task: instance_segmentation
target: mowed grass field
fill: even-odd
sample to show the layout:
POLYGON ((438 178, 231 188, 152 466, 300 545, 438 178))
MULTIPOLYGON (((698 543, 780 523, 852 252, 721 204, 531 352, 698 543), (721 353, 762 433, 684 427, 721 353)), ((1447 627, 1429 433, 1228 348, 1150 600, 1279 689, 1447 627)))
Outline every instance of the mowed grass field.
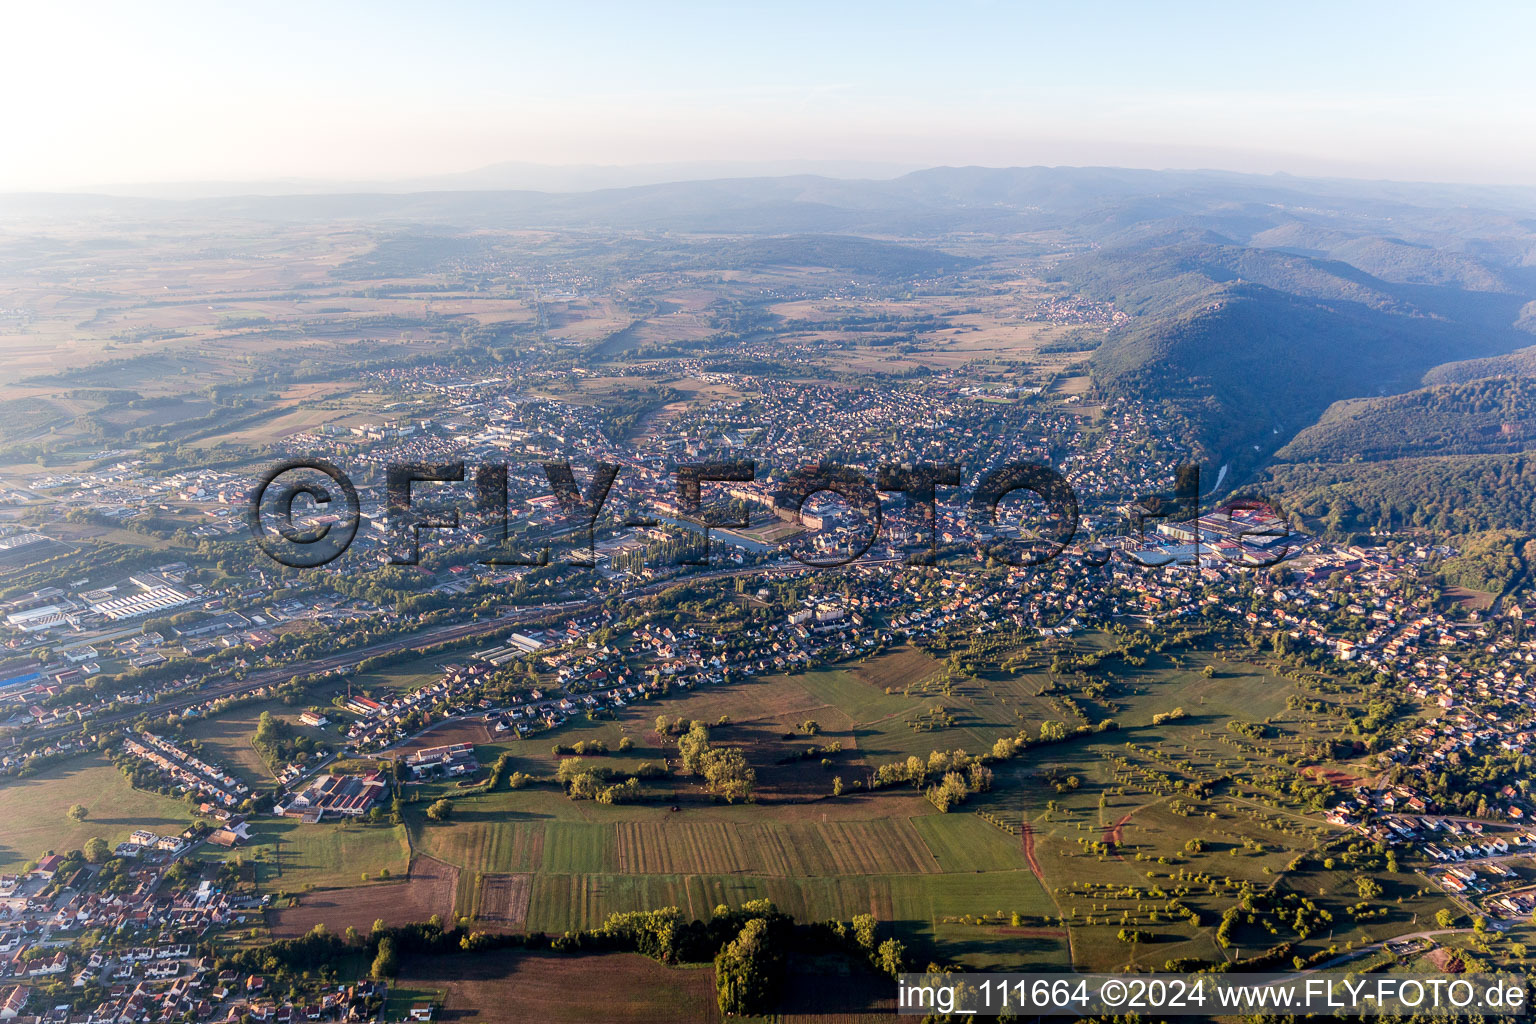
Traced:
POLYGON ((471 872, 488 873, 521 873, 543 870, 546 825, 543 821, 476 821, 426 829, 416 835, 415 844, 430 854, 471 872))
POLYGON ((101 756, 74 759, 25 779, 7 779, 0 783, 0 870, 10 871, 51 851, 62 852, 82 848, 89 838, 99 837, 114 845, 139 828, 165 833, 178 833, 194 820, 197 814, 185 801, 133 789, 119 770, 101 756), (76 802, 88 808, 89 816, 79 825, 68 819, 66 811, 76 802))
POLYGON ((732 824, 726 823, 627 823, 616 826, 619 868, 628 873, 688 873, 735 872, 783 876, 901 873, 925 873, 938 870, 938 863, 909 821, 884 819, 864 822, 732 824))
POLYGON ((258 879, 265 890, 299 891, 309 887, 321 888, 361 884, 364 871, 373 879, 385 868, 396 878, 405 878, 409 866, 410 850, 404 826, 350 824, 326 822, 306 826, 295 819, 256 818, 252 820, 251 843, 241 849, 245 858, 258 864, 258 879))
POLYGON ((1034 695, 1049 681, 1044 673, 957 682, 948 696, 934 685, 942 663, 923 652, 905 646, 866 660, 781 678, 847 717, 847 729, 862 765, 872 766, 914 755, 925 758, 931 750, 964 749, 972 753, 989 749, 998 736, 1011 735, 1046 718, 1062 719, 1062 714, 1034 695), (916 727, 934 708, 941 708, 955 723, 941 730, 916 727))
POLYGON ((184 730, 187 736, 202 742, 207 756, 237 774, 251 786, 272 784, 273 778, 266 762, 256 750, 252 741, 260 715, 265 711, 295 727, 300 733, 311 734, 309 730, 298 724, 298 715, 302 708, 294 708, 277 701, 265 701, 241 706, 219 716, 187 723, 184 730))

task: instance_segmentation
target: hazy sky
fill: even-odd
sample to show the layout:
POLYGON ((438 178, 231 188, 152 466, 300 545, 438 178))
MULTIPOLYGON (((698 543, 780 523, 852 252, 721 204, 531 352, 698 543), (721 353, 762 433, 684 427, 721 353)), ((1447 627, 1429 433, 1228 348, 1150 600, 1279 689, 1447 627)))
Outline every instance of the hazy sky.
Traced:
POLYGON ((6 114, 0 139, 0 189, 62 189, 102 183, 286 177, 377 179, 468 170, 499 161, 619 164, 696 160, 871 160, 918 164, 1115 164, 1536 184, 1536 4, 1286 3, 1078 2, 1021 3, 733 4, 421 3, 77 4, 56 1, 9 5, 0 71, 6 114))

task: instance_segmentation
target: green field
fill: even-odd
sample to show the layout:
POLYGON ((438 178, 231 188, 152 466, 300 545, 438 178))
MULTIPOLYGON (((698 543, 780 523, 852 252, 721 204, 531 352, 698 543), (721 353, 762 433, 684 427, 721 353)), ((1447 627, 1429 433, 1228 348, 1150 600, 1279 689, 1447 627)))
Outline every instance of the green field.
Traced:
POLYGON ((552 822, 547 826, 544 841, 542 870, 546 872, 601 872, 617 870, 617 843, 614 828, 605 825, 569 822, 552 822))
MULTIPOLYGON (((437 681, 443 677, 442 664, 467 661, 468 652, 456 654, 436 654, 406 660, 370 671, 352 675, 344 682, 338 682, 332 690, 344 693, 349 683, 354 692, 383 690, 387 691, 406 692, 437 681)), ((325 700, 329 700, 332 691, 324 691, 325 700)))
MULTIPOLYGON (((766 678, 698 694, 676 695, 628 710, 618 722, 581 723, 557 736, 560 742, 628 735, 637 743, 630 755, 593 761, 616 765, 665 757, 672 748, 646 728, 656 714, 731 717, 718 736, 777 744, 806 717, 819 721, 822 737, 846 738, 857 755, 832 769, 854 779, 875 765, 937 749, 980 751, 1000 735, 1036 731, 1045 719, 1092 726, 1113 718, 1119 727, 1040 747, 995 766, 995 784, 949 814, 939 814, 911 788, 735 806, 689 803, 679 815, 656 803, 617 807, 572 802, 548 786, 460 798, 452 825, 429 825, 419 815, 430 789, 409 807, 416 847, 461 868, 461 906, 474 906, 475 874, 532 874, 527 926, 557 930, 591 926, 615 910, 674 904, 699 917, 718 904, 765 896, 790 912, 813 919, 873 912, 916 940, 934 940, 971 966, 1063 965, 1106 968, 1130 961, 1156 968, 1172 957, 1225 958, 1278 941, 1278 936, 1240 927, 1225 951, 1215 941, 1215 926, 1241 886, 1306 893, 1329 907, 1338 941, 1360 941, 1408 929, 1413 914, 1389 904, 1399 895, 1413 895, 1405 878, 1365 918, 1353 922, 1353 873, 1321 871, 1320 860, 1343 836, 1283 792, 1300 745, 1318 724, 1286 706, 1297 685, 1267 667, 1200 646, 1148 656, 1146 666, 1103 673, 1107 686, 1093 696, 1046 670, 1050 658, 1031 657, 1018 672, 987 671, 942 694, 930 688, 932 661, 909 651, 851 666, 766 678), (1153 915, 1153 887, 1176 888, 1180 870, 1210 872, 1218 887, 1184 897, 1202 921, 1153 915), (917 731, 908 720, 940 699, 955 723, 917 731), (1171 794, 1187 783, 1211 788, 1195 809, 1171 794), (1029 820, 1034 866, 1026 859, 1024 838, 979 816, 981 810, 1015 830, 1029 820), (1128 945, 1117 933, 1133 924, 1149 937, 1128 945), (1228 723, 1263 729, 1255 737, 1227 729, 1228 723), (1191 835, 1207 844, 1197 855, 1183 848, 1191 835), (1183 714, 1154 726, 1151 718, 1177 710, 1183 714)), ((504 744, 528 770, 548 772, 558 759, 542 741, 504 744)), ((1112 638, 1089 633, 1056 645, 1059 651, 1091 653, 1112 649, 1112 638)), ((760 782, 783 770, 773 760, 760 760, 760 782)))
POLYGON ((879 876, 787 880, 745 875, 634 875, 596 874, 588 875, 543 875, 536 877, 529 913, 529 929, 559 931, 589 926, 612 913, 644 907, 678 906, 687 916, 707 919, 714 908, 722 904, 735 906, 752 899, 771 898, 779 908, 807 920, 846 919, 855 914, 875 911, 890 920, 890 880, 879 876))
POLYGON ((962 807, 948 814, 920 817, 912 821, 942 872, 1016 870, 1022 865, 1023 859, 1020 839, 1005 832, 962 807))
POLYGON ((408 870, 410 851, 403 826, 321 823, 307 826, 294 819, 253 818, 251 832, 252 842, 241 850, 245 857, 258 863, 260 882, 269 890, 299 891, 309 887, 360 885, 363 871, 376 878, 383 868, 402 879, 408 870))
POLYGON ((847 875, 936 871, 934 859, 908 821, 885 819, 876 821, 778 822, 744 825, 728 823, 628 823, 618 826, 620 866, 629 873, 708 873, 733 871, 774 876, 847 875))
POLYGON ((959 943, 954 952, 973 966, 1009 965, 1064 966, 1065 937, 1036 936, 1029 941, 1000 941, 997 929, 951 923, 946 918, 1018 910, 1025 913, 1043 913, 1048 904, 1036 881, 1023 870, 945 875, 877 875, 786 878, 720 874, 672 874, 650 875, 599 874, 539 875, 535 880, 527 924, 528 929, 561 932, 589 926, 612 913, 646 907, 678 906, 689 917, 706 918, 719 904, 738 906, 747 900, 766 898, 800 920, 850 919, 856 914, 871 913, 894 926, 899 934, 914 941, 945 935, 959 943))
POLYGON ((298 715, 302 710, 274 700, 242 705, 216 717, 188 722, 183 729, 187 736, 202 742, 209 758, 236 773, 250 786, 272 785, 274 779, 266 763, 251 742, 260 716, 265 711, 305 732, 310 732, 298 724, 298 715))
POLYGON ((7 779, 0 783, 0 870, 11 870, 28 861, 36 860, 49 851, 62 852, 79 849, 92 837, 100 837, 115 845, 137 829, 177 834, 195 819, 196 813, 185 801, 133 789, 119 770, 99 755, 74 759, 25 779, 7 779), (85 822, 77 824, 67 818, 66 811, 77 802, 91 812, 85 822))

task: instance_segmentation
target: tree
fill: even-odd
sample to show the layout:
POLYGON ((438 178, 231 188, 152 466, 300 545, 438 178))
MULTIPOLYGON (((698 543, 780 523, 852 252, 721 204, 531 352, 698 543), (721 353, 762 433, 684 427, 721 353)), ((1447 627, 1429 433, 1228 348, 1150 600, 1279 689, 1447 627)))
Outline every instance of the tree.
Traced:
POLYGON ((879 947, 875 958, 877 967, 894 978, 899 977, 904 968, 905 956, 904 946, 900 941, 894 938, 887 938, 879 947))
POLYGON ((722 1012, 728 1014, 765 1014, 777 1003, 782 981, 782 956, 775 950, 768 921, 760 917, 749 920, 734 939, 718 953, 715 959, 718 1004, 722 1012))
POLYGON ((927 797, 940 811, 946 813, 956 804, 963 802, 968 797, 968 788, 964 777, 956 772, 948 772, 943 777, 942 781, 927 791, 927 797))
POLYGON ((395 976, 398 968, 398 964, 393 937, 386 936, 381 938, 378 947, 378 951, 371 968, 371 974, 373 978, 380 980, 395 976))
POLYGON ((637 778, 631 777, 615 785, 598 788, 595 794, 597 802, 607 804, 620 804, 638 802, 644 798, 644 792, 637 778))
POLYGON ((860 946, 871 953, 876 950, 877 926, 877 920, 872 914, 861 914, 853 916, 852 923, 855 939, 860 946))
POLYGON ((714 795, 724 797, 728 802, 751 799, 755 790, 756 775, 754 769, 748 764, 741 748, 729 748, 706 750, 703 756, 701 769, 706 781, 706 789, 714 795))
POLYGON ((704 755, 709 751, 708 729, 702 722, 694 722, 688 731, 677 742, 684 770, 691 774, 701 774, 704 755))
POLYGON ((844 786, 843 781, 841 776, 837 776, 833 778, 832 789, 832 794, 834 797, 841 796, 843 791, 844 786))
POLYGON ((88 810, 83 804, 75 803, 68 808, 67 817, 73 822, 78 824, 84 821, 88 815, 88 810))
POLYGON ((269 711, 262 711, 258 719, 258 725, 253 737, 256 745, 260 748, 267 749, 274 748, 284 737, 284 732, 280 724, 269 711))
POLYGON ((442 822, 449 820, 452 814, 453 808, 452 802, 444 797, 432 802, 427 811, 427 816, 431 821, 442 822))
POLYGON ((111 848, 105 840, 99 837, 93 837, 85 843, 83 851, 88 862, 95 864, 104 863, 111 855, 111 848))

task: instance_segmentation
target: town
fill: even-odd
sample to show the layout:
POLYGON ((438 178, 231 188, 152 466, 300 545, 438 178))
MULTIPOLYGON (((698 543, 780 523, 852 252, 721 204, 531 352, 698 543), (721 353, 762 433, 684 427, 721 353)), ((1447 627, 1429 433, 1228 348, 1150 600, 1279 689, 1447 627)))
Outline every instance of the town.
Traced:
POLYGON ((71 263, 53 267, 71 313, 27 313, 28 329, 72 331, 101 317, 100 364, 39 369, 20 400, 63 410, 36 433, 19 411, 0 485, 0 1021, 416 1021, 450 1016, 508 982, 503 960, 552 991, 572 989, 567 966, 639 951, 632 973, 712 961, 747 914, 805 940, 792 962, 867 1009, 892 973, 929 962, 958 970, 1467 970, 1526 964, 1536 902, 1536 803, 1527 783, 1536 716, 1536 642, 1522 535, 1343 494, 1278 486, 1250 444, 1217 443, 1200 407, 1106 381, 1097 348, 1149 326, 1150 313, 1060 269, 1099 252, 1095 238, 1051 230, 1002 241, 947 237, 963 257, 879 239, 792 244, 781 238, 706 239, 491 231, 489 243, 296 224, 248 239, 253 254, 210 257, 239 287, 203 278, 204 262, 137 235, 123 245, 155 287, 118 307, 91 305, 71 263), (324 267, 294 253, 346 251, 324 267), (187 380, 155 353, 180 350, 187 380), (644 938, 653 925, 689 957, 644 938))

